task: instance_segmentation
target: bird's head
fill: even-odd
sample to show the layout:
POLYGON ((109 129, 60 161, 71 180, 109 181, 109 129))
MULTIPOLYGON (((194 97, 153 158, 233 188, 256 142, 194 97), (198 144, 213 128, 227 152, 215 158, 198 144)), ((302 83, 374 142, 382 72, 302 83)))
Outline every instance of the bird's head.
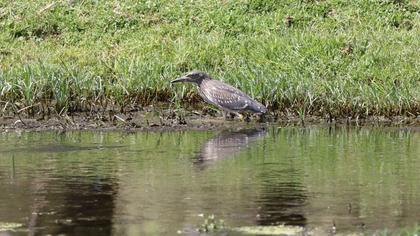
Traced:
POLYGON ((211 79, 211 77, 207 74, 205 72, 197 71, 193 71, 188 73, 183 76, 171 81, 171 83, 184 82, 188 82, 195 83, 198 85, 200 85, 203 80, 207 79, 211 79))

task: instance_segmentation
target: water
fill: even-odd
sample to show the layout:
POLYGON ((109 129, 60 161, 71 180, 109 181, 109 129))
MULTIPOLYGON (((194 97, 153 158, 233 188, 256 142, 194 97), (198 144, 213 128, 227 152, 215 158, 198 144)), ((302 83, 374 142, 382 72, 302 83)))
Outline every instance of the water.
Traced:
POLYGON ((204 217, 213 214, 230 226, 276 225, 280 224, 297 225, 330 231, 335 224, 337 232, 368 232, 383 228, 393 229, 414 225, 420 222, 420 133, 407 130, 371 128, 326 128, 270 127, 267 131, 250 129, 241 131, 209 132, 121 133, 115 132, 21 133, 0 133, 0 221, 24 224, 15 234, 30 235, 60 234, 77 235, 174 235, 180 232, 187 235, 194 235, 197 227, 204 222, 204 217))

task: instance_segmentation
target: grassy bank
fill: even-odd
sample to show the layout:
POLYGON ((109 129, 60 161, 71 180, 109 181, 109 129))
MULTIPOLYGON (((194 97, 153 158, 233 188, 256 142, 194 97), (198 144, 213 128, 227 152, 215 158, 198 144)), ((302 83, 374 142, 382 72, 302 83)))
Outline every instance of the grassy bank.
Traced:
POLYGON ((168 81, 192 69, 203 70, 242 89, 274 110, 302 114, 338 116, 399 115, 420 115, 420 2, 413 0, 357 0, 353 1, 337 0, 326 1, 306 0, 298 1, 290 0, 186 1, 182 0, 138 1, 95 1, 73 0, 7 1, 1 0, 0 8, 0 116, 18 112, 31 114, 109 109, 124 110, 161 101, 177 105, 180 100, 189 103, 199 101, 191 86, 171 86, 168 81))

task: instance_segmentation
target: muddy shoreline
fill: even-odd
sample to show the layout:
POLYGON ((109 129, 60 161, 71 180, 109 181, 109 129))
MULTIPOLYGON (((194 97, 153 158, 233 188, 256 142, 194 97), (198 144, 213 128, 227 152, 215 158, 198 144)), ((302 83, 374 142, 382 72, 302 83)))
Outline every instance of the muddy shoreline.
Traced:
POLYGON ((307 116, 303 119, 297 116, 281 114, 282 113, 271 113, 262 118, 261 117, 253 116, 245 120, 240 120, 236 118, 229 120, 225 120, 217 113, 208 113, 197 110, 193 111, 180 111, 176 112, 169 109, 152 109, 128 112, 124 113, 104 112, 90 113, 86 112, 74 113, 70 115, 54 115, 47 117, 40 117, 4 116, 0 118, 0 132, 17 130, 32 131, 75 131, 79 130, 118 131, 127 131, 131 132, 142 131, 172 131, 195 130, 209 130, 236 129, 254 127, 263 127, 275 124, 283 126, 334 125, 369 126, 398 127, 409 127, 415 130, 420 130, 420 117, 407 117, 401 116, 388 118, 380 116, 376 116, 360 119, 343 118, 337 119, 331 119, 315 116, 307 116))

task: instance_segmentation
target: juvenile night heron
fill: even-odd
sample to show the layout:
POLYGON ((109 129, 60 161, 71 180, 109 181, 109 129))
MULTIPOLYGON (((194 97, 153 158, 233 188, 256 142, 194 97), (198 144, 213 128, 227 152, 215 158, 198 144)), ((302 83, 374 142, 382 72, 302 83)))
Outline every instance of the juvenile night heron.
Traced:
POLYGON ((238 89, 221 81, 212 79, 209 75, 203 72, 199 71, 192 71, 181 77, 171 81, 171 83, 184 82, 190 82, 196 84, 198 87, 198 91, 200 95, 206 102, 214 105, 221 109, 223 113, 223 117, 226 119, 228 113, 233 113, 237 115, 242 118, 241 112, 248 112, 262 114, 267 112, 267 108, 263 105, 244 93, 238 89))

